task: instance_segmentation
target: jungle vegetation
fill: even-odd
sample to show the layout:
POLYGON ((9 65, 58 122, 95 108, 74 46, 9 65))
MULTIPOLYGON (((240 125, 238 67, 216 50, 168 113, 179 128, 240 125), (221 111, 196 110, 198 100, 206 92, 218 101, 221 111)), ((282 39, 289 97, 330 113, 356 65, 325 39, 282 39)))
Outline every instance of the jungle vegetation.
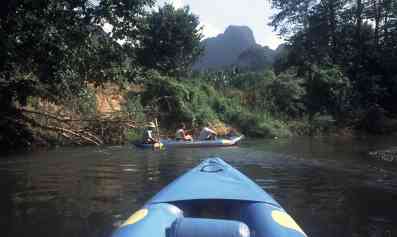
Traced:
POLYGON ((0 142, 1 149, 30 146, 35 139, 34 122, 21 112, 21 108, 40 98, 61 106, 70 106, 73 101, 78 105, 74 112, 82 114, 94 114, 89 85, 100 87, 111 82, 127 88, 131 85, 142 85, 144 89, 140 92, 128 93, 124 110, 136 113, 136 117, 144 120, 148 115, 146 109, 156 112, 162 124, 168 124, 170 128, 183 121, 193 127, 207 121, 219 121, 230 124, 249 136, 289 136, 293 134, 312 134, 340 126, 364 129, 379 133, 391 132, 397 127, 394 118, 397 113, 397 3, 392 0, 271 0, 272 6, 279 12, 272 17, 271 25, 288 40, 275 57, 273 66, 253 71, 232 66, 221 70, 203 71, 193 71, 192 66, 203 51, 200 41, 203 37, 200 27, 199 17, 193 14, 188 7, 176 9, 170 4, 154 8, 155 0, 5 0, 0 3, 0 142), (110 25, 112 30, 106 33, 103 28, 110 25))

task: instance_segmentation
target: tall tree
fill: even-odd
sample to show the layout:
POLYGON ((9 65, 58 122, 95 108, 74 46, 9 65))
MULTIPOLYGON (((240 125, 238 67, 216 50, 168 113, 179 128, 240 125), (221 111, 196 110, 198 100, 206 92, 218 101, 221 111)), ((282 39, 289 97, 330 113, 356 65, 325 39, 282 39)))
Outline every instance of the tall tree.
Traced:
POLYGON ((397 75, 397 50, 396 46, 397 18, 397 2, 393 0, 351 0, 347 1, 335 0, 322 0, 318 1, 304 0, 272 0, 273 6, 279 12, 273 16, 272 25, 281 33, 288 36, 290 47, 288 60, 284 61, 284 69, 293 66, 298 67, 299 75, 311 78, 311 65, 316 65, 328 67, 327 65, 338 65, 341 71, 347 75, 355 92, 355 99, 362 108, 367 108, 372 104, 379 104, 390 111, 397 112, 393 99, 397 99, 396 81, 397 75))
POLYGON ((146 18, 147 25, 143 33, 139 43, 140 47, 138 51, 138 58, 142 65, 150 69, 155 69, 167 74, 175 76, 181 76, 190 68, 202 51, 200 41, 203 36, 201 32, 200 23, 198 17, 190 12, 190 9, 187 7, 176 9, 170 4, 166 4, 153 12, 146 18))
POLYGON ((116 78, 126 70, 119 70, 125 60, 121 46, 115 42, 119 39, 123 39, 127 42, 124 47, 136 43, 142 18, 148 8, 154 4, 154 0, 10 0, 5 0, 0 2, 0 132, 0 150, 16 146, 23 146, 29 143, 29 130, 27 130, 24 122, 26 118, 16 110, 17 104, 25 105, 30 96, 46 97, 54 101, 64 100, 66 96, 76 95, 82 90, 87 82, 98 82, 116 78), (113 25, 113 34, 105 34, 101 28, 105 23, 113 25))
MULTIPOLYGON (((33 1, 19 0, 12 1, 2 1, 0 9, 0 45, 1 49, 0 56, 0 103, 8 105, 14 101, 25 103, 27 96, 36 94, 45 95, 52 97, 63 96, 65 92, 73 93, 81 88, 81 83, 84 83, 87 79, 100 78, 93 74, 89 75, 90 71, 83 68, 82 64, 96 54, 117 56, 115 40, 120 39, 136 39, 138 26, 142 23, 137 19, 142 18, 146 7, 153 5, 153 0, 102 0, 93 5, 93 1, 83 0, 37 0, 33 1), (113 34, 105 36, 100 26, 110 22, 113 26, 113 34), (109 40, 103 40, 106 36, 109 40)), ((103 62, 91 61, 102 65, 102 69, 106 70, 111 66, 103 57, 103 62)), ((95 73, 101 70, 90 70, 95 73)), ((100 56, 95 58, 101 60, 100 56)))

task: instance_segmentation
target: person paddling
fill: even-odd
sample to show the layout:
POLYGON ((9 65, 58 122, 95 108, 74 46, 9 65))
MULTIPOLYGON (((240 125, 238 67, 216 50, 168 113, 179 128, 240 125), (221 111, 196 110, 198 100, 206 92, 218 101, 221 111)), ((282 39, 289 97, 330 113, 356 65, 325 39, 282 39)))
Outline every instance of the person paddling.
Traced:
POLYGON ((210 128, 211 126, 211 124, 210 123, 206 123, 208 124, 204 127, 202 129, 199 136, 199 140, 215 140, 217 135, 217 134, 214 130, 210 128))
POLYGON ((152 122, 150 122, 147 126, 144 132, 143 137, 143 143, 146 144, 152 144, 157 143, 156 139, 154 137, 154 133, 153 131, 156 127, 154 123, 152 122))
POLYGON ((184 123, 181 123, 177 131, 176 132, 175 137, 177 141, 190 141, 192 140, 192 136, 186 134, 186 130, 185 132, 186 127, 184 123))

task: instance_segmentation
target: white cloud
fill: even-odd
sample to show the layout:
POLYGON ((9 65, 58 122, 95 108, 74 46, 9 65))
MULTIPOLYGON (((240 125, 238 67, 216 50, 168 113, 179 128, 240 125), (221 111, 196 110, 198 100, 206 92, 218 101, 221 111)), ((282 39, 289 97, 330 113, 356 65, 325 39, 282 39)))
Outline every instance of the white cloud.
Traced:
POLYGON ((173 4, 176 8, 181 8, 185 6, 185 5, 182 0, 172 0, 173 4))
POLYGON ((277 34, 273 32, 272 34, 268 34, 263 36, 264 37, 259 38, 258 43, 265 46, 269 46, 271 49, 275 49, 281 44, 287 42, 283 39, 279 37, 277 34))
MULTIPOLYGON (((104 31, 109 34, 112 35, 113 27, 114 26, 106 22, 103 26, 101 26, 104 31)), ((121 39, 117 40, 117 44, 118 42, 121 46, 122 45, 126 43, 126 40, 124 39, 119 40, 121 39)))
POLYGON ((185 6, 186 4, 183 3, 183 0, 167 0, 163 2, 172 4, 175 8, 181 8, 185 6))
POLYGON ((108 33, 112 32, 113 28, 113 25, 109 24, 110 23, 105 23, 102 27, 105 32, 108 33))
POLYGON ((203 29, 202 33, 204 34, 204 38, 208 38, 217 36, 219 34, 223 32, 214 26, 210 24, 203 22, 202 22, 200 26, 204 28, 203 29))

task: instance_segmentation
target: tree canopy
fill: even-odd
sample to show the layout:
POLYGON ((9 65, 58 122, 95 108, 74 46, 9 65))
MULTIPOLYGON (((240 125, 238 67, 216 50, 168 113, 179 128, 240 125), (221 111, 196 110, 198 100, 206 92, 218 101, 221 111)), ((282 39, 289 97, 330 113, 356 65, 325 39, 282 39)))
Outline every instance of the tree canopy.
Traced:
POLYGON ((396 114, 397 108, 394 104, 397 98, 397 50, 396 46, 397 38, 397 2, 392 0, 351 0, 347 1, 335 0, 272 0, 272 6, 279 12, 273 16, 271 25, 289 40, 288 59, 283 61, 282 68, 298 67, 301 75, 309 75, 313 65, 337 65, 347 77, 354 92, 353 103, 356 107, 366 108, 372 105, 376 104, 396 114))
POLYGON ((97 80, 115 78, 115 70, 125 59, 121 51, 123 46, 118 45, 115 40, 124 39, 129 44, 135 43, 140 25, 145 24, 140 20, 145 13, 145 8, 155 2, 151 0, 102 0, 97 2, 85 0, 65 0, 61 1, 49 0, 7 0, 1 2, 0 13, 0 73, 0 100, 3 105, 8 105, 14 101, 25 103, 28 96, 37 94, 54 98, 58 96, 65 96, 65 93, 73 94, 80 89, 82 84, 94 79, 97 80), (112 34, 106 34, 100 27, 107 23, 113 26, 112 34))
POLYGON ((155 69, 166 74, 179 76, 189 70, 202 51, 200 41, 203 36, 201 32, 200 23, 198 17, 190 12, 189 7, 175 9, 173 5, 169 4, 165 4, 164 6, 153 12, 146 17, 147 24, 140 39, 138 53, 139 60, 144 67, 151 69, 155 69))

